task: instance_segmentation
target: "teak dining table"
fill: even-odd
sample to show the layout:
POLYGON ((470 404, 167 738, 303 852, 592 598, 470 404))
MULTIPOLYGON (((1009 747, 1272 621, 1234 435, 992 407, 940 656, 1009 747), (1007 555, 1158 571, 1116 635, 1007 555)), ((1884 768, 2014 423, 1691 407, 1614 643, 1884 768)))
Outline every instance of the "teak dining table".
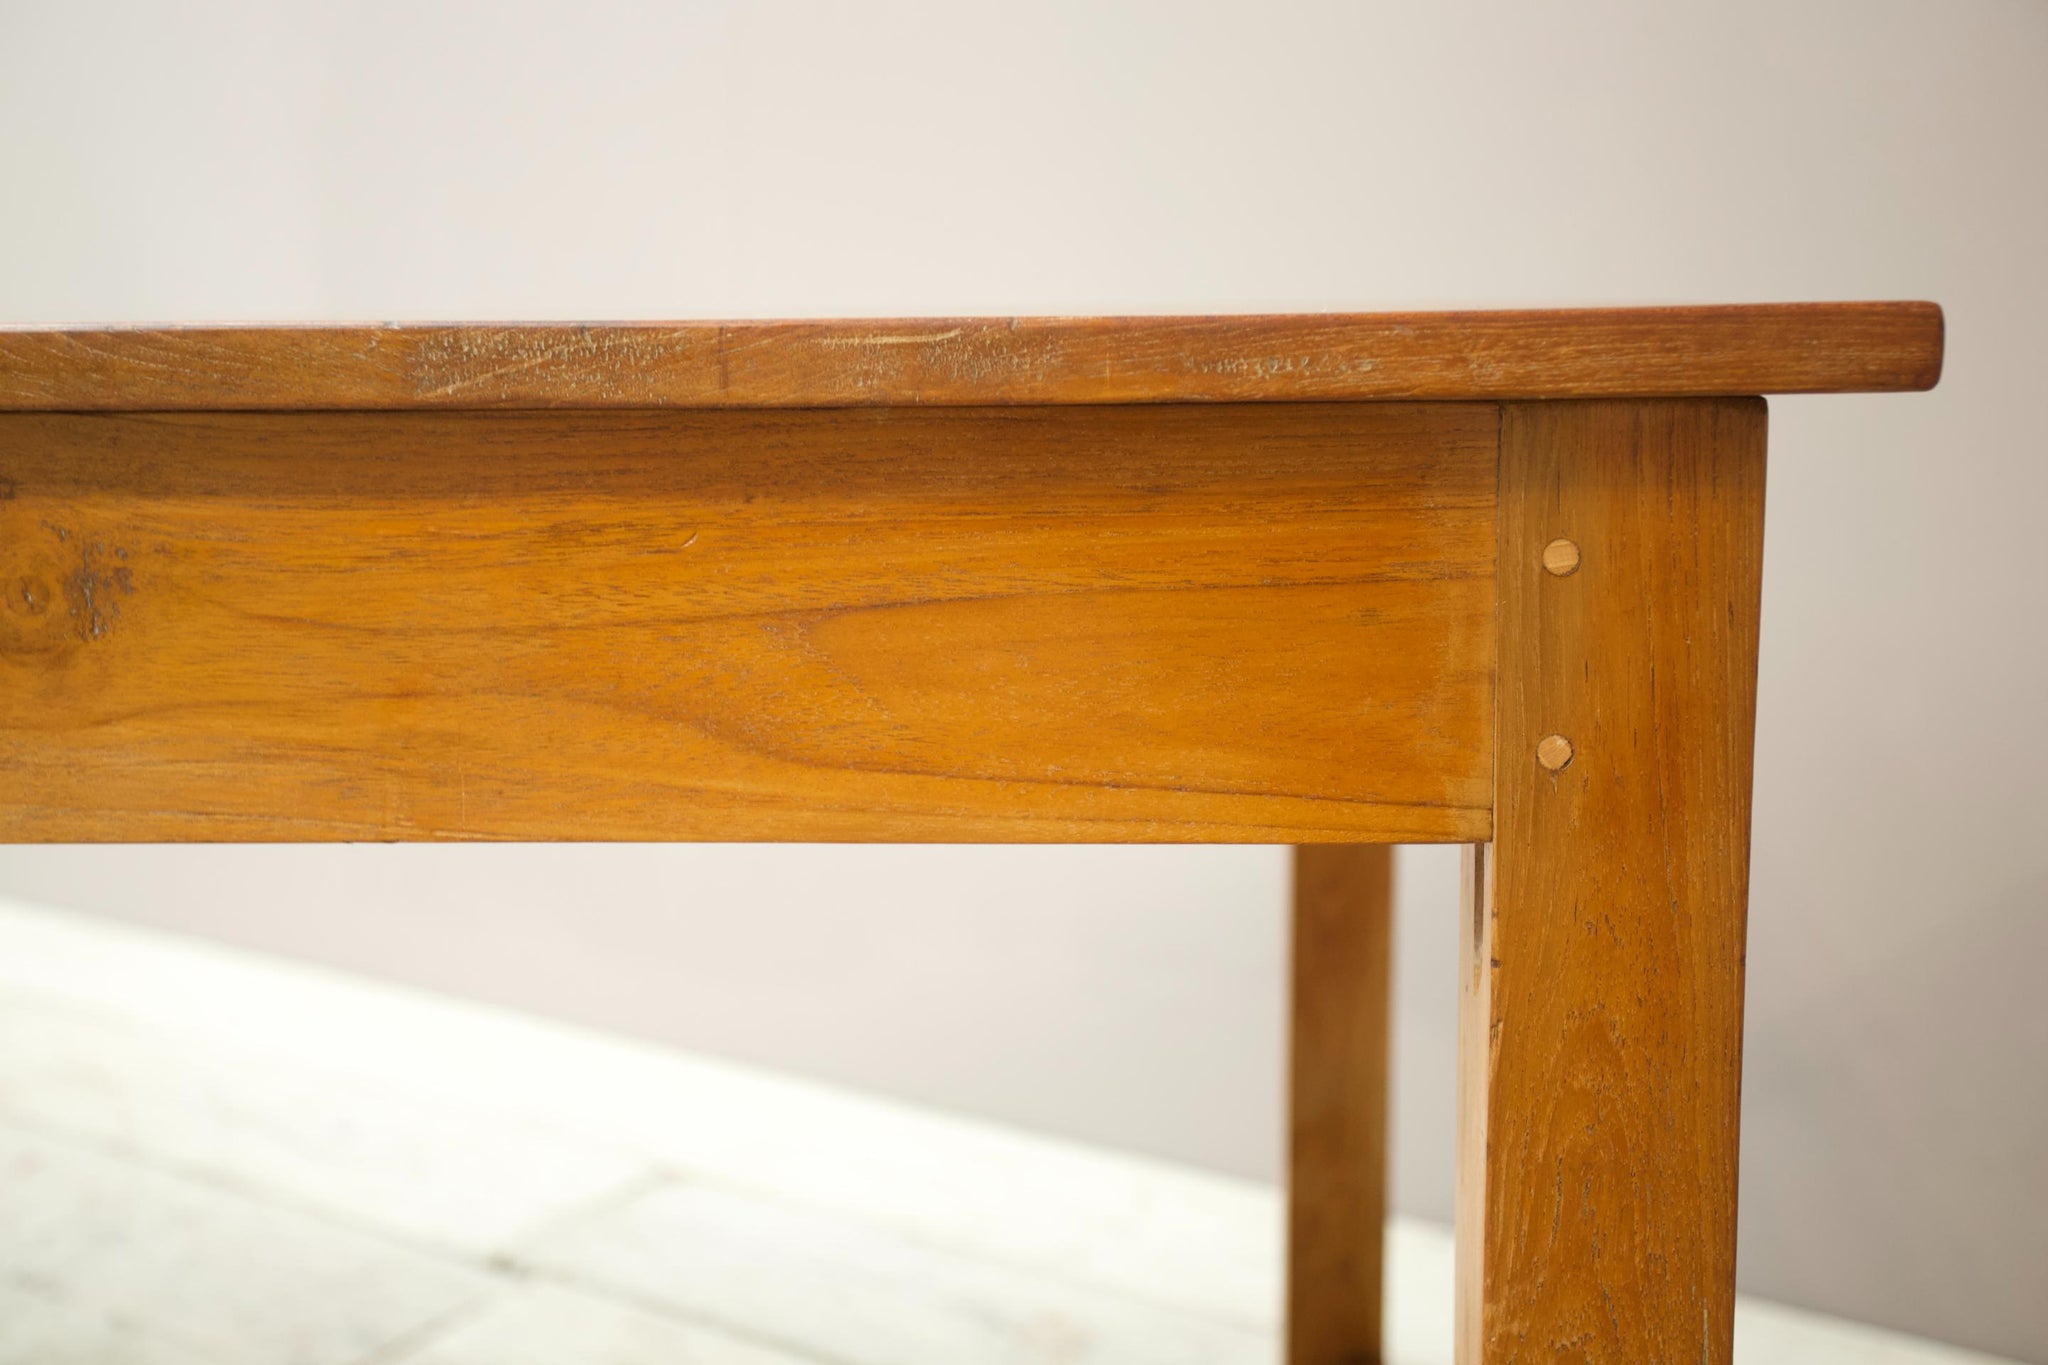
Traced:
POLYGON ((1922 302, 1430 314, 654 324, 0 330, 0 838, 11 841, 720 840, 1283 843, 1295 850, 1288 1353, 1291 1365, 1373 1362, 1379 1355, 1390 843, 1467 845, 1460 1035, 1457 1343, 1460 1361, 1727 1362, 1732 1350, 1740 1048, 1768 394, 1928 389, 1941 370, 1942 313, 1922 302))

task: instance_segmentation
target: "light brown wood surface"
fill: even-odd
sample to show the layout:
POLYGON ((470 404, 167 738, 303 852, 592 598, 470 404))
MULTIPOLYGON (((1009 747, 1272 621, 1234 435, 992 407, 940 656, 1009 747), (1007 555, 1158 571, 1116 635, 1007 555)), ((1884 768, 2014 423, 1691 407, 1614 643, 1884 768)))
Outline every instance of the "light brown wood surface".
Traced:
POLYGON ((1452 405, 1255 406, 819 412, 22 415, 0 418, 0 838, 12 840, 699 839, 1354 841, 1470 840, 1489 834, 1496 410, 1452 405))
POLYGON ((1300 846, 1294 850, 1286 1365, 1376 1365, 1381 1358, 1390 986, 1391 850, 1384 845, 1300 846))
POLYGON ((1664 308, 1226 317, 918 319, 783 322, 60 329, 0 330, 0 410, 120 410, 902 406, 1369 399, 1485 400, 1587 396, 1668 396, 1926 389, 1940 373, 1944 322, 1935 304, 1881 302, 1664 308))
POLYGON ((1512 405, 1502 414, 1500 658, 1495 842, 1473 856, 1461 999, 1459 1353, 1461 1365, 1568 1360, 1610 1365, 1681 1361, 1725 1365, 1731 1355, 1743 965, 1763 502, 1765 412, 1760 400, 1512 405), (1543 547, 1564 536, 1584 549, 1580 570, 1564 578, 1544 571, 1543 547), (1553 732, 1571 742, 1573 758, 1553 772, 1537 760, 1537 743, 1553 732))

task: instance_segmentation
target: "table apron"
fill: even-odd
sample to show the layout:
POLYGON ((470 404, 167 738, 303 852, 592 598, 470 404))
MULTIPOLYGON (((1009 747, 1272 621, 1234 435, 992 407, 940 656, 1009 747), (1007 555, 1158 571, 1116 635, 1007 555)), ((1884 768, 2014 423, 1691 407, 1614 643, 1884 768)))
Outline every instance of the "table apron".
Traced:
POLYGON ((1331 842, 1479 841, 1491 836, 1499 409, 1482 403, 1288 404, 749 411, 19 414, 0 416, 0 835, 15 841, 556 839, 1331 842))

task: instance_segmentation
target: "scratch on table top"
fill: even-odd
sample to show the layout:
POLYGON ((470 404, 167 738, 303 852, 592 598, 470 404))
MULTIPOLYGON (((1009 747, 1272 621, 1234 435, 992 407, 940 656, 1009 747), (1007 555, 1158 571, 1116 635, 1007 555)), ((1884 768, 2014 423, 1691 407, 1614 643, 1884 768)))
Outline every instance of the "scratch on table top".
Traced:
POLYGON ((824 346, 837 348, 926 344, 936 344, 961 337, 965 330, 959 326, 945 331, 931 333, 870 334, 847 337, 827 337, 820 339, 824 346))

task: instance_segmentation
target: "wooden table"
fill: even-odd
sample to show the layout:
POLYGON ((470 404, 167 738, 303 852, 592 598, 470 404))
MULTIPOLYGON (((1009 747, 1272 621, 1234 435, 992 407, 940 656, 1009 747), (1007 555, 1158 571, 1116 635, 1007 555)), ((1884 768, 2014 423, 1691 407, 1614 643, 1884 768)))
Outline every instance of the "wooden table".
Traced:
POLYGON ((0 331, 0 837, 18 841, 559 839, 1251 842, 1296 844, 1289 1356, 1294 1365, 1378 1358, 1386 1071, 1388 843, 1447 841, 1468 845, 1461 1026, 1458 1346, 1461 1361, 1727 1361, 1731 1347, 1744 930, 1767 394, 1927 389, 1940 373, 1943 320, 1933 305, 1891 303, 1390 316, 0 331))

